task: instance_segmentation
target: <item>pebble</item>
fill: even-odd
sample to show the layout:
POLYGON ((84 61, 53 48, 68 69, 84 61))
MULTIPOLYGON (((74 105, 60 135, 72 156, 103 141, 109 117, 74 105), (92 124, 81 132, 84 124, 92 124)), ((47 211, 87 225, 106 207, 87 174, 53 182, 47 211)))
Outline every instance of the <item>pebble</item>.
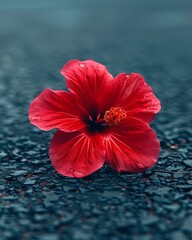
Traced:
POLYGON ((173 211, 175 212, 179 210, 180 206, 179 204, 173 204, 171 205, 165 205, 164 208, 168 210, 173 211))
POLYGON ((26 185, 34 185, 36 182, 36 180, 28 179, 23 183, 26 185))
POLYGON ((16 177, 17 176, 22 176, 27 174, 28 172, 25 170, 16 170, 18 171, 13 171, 15 172, 11 173, 11 175, 16 177))
POLYGON ((188 167, 192 167, 192 160, 185 160, 183 161, 186 166, 188 167))
POLYGON ((155 224, 155 223, 159 221, 157 220, 159 220, 157 216, 153 215, 155 216, 146 216, 141 218, 141 220, 142 224, 147 225, 155 224))
POLYGON ((191 235, 192 233, 192 215, 190 216, 185 218, 185 220, 183 224, 182 229, 185 231, 190 232, 191 235))

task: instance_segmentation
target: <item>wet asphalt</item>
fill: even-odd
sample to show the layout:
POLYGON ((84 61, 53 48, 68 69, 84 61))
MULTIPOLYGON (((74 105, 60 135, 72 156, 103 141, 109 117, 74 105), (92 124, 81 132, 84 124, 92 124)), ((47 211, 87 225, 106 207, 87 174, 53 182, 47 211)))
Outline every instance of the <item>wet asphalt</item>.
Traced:
POLYGON ((29 2, 23 0, 13 1, 0 0, 0 138, 0 240, 141 240, 192 240, 192 89, 192 2, 185 0, 164 0, 160 1, 148 0, 143 1, 135 0, 128 0, 112 1, 106 0, 90 1, 86 0, 58 1, 45 0, 29 2), (151 169, 141 174, 133 175, 125 173, 118 173, 106 166, 95 173, 83 179, 66 178, 58 174, 51 165, 48 154, 49 143, 55 131, 42 132, 30 124, 28 118, 28 107, 30 103, 44 88, 65 89, 65 81, 59 72, 63 65, 70 59, 91 59, 104 63, 113 75, 123 72, 140 72, 153 88, 155 93, 162 102, 162 109, 151 126, 156 131, 161 144, 161 151, 158 163, 151 169))

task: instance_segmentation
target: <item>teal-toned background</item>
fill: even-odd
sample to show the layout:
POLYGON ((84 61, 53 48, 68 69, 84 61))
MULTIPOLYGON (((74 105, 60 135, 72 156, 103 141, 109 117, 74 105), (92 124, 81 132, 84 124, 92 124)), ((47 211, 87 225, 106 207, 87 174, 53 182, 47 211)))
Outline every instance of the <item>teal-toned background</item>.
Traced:
POLYGON ((0 240, 64 240, 110 240, 139 240, 171 240, 192 240, 192 103, 192 2, 188 0, 121 0, 117 1, 109 0, 75 0, 41 0, 37 1, 11 0, 0 0, 0 233, 0 240), (54 132, 42 132, 29 123, 27 113, 30 102, 45 88, 65 89, 65 81, 59 72, 63 65, 70 59, 88 59, 90 58, 103 63, 113 75, 123 72, 140 72, 153 88, 155 93, 162 102, 162 110, 158 115, 152 125, 156 132, 161 143, 161 153, 158 162, 155 167, 142 174, 134 175, 123 173, 119 174, 106 166, 97 172, 84 179, 72 179, 63 177, 56 172, 51 165, 47 151, 54 132))

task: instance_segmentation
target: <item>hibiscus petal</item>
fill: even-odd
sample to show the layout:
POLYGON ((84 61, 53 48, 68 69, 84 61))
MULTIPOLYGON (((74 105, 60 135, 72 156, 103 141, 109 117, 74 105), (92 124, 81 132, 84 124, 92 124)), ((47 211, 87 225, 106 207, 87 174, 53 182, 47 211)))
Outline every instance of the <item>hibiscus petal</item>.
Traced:
POLYGON ((127 171, 133 173, 138 173, 143 171, 153 166, 157 161, 160 148, 160 145, 155 133, 149 126, 149 125, 138 119, 134 118, 127 118, 123 119, 119 125, 110 128, 110 132, 105 138, 106 157, 106 161, 110 166, 118 171, 127 171))
POLYGON ((51 89, 46 89, 40 93, 33 101, 30 106, 29 111, 29 118, 32 124, 43 130, 47 131, 52 129, 57 128, 64 131, 70 132, 79 130, 85 127, 85 125, 81 120, 80 116, 82 112, 75 102, 75 97, 70 93, 63 91, 55 91, 51 89))
POLYGON ((77 60, 71 60, 62 68, 61 73, 66 79, 66 85, 69 90, 77 95, 79 99, 89 112, 89 114, 93 116, 98 114, 98 113, 102 107, 103 99, 105 99, 106 94, 108 89, 108 84, 113 78, 111 74, 107 70, 105 66, 92 60, 81 61, 77 60), (94 108, 94 113, 93 111, 94 108))
POLYGON ((92 136, 88 136, 83 133, 79 132, 66 133, 58 130, 55 134, 51 142, 49 153, 52 163, 56 170, 61 174, 65 176, 81 178, 86 176, 97 170, 103 166, 104 162, 104 150, 101 138, 97 135, 92 136))
POLYGON ((152 121, 157 113, 160 111, 161 105, 160 107, 160 102, 156 97, 153 92, 152 88, 146 83, 144 79, 140 74, 134 73, 128 75, 124 73, 117 75, 113 80, 113 83, 111 87, 111 94, 107 96, 109 98, 108 102, 109 102, 114 106, 119 106, 126 110, 128 115, 131 116, 138 118, 148 123, 152 121), (114 95, 115 93, 115 97, 114 99, 114 95))

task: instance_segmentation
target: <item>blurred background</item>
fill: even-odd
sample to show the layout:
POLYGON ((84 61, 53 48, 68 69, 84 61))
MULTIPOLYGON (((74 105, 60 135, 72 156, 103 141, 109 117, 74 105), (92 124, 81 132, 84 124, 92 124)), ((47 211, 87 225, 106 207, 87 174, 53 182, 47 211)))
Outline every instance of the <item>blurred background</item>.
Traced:
POLYGON ((192 0, 116 0, 35 0, 31 1, 21 0, 0 0, 0 150, 0 161, 2 169, 0 173, 0 204, 0 231, 3 232, 2 239, 40 239, 45 240, 74 239, 113 239, 140 239, 144 240, 157 239, 191 239, 192 206, 185 196, 191 191, 192 125, 192 0), (28 108, 31 101, 45 88, 64 89, 65 85, 64 79, 60 74, 60 70, 65 63, 72 59, 93 59, 106 65, 110 72, 115 75, 121 72, 140 72, 153 88, 155 93, 162 102, 162 111, 158 115, 152 125, 160 139, 162 149, 159 161, 153 170, 146 171, 147 173, 134 176, 118 174, 106 167, 84 180, 65 179, 55 172, 50 163, 47 151, 53 132, 44 133, 29 124, 28 117, 28 108))
POLYGON ((171 114, 178 118, 181 112, 180 108, 186 108, 187 113, 192 110, 191 106, 184 103, 189 100, 190 90, 191 78, 191 67, 192 27, 192 4, 190 0, 164 0, 160 1, 148 0, 121 0, 117 1, 103 0, 92 1, 84 0, 59 0, 55 1, 47 0, 34 1, 16 0, 0 0, 0 71, 0 90, 1 98, 10 93, 10 98, 14 96, 23 94, 22 100, 30 102, 33 97, 45 87, 64 88, 63 79, 60 75, 60 69, 69 59, 93 59, 102 63, 115 75, 120 72, 140 72, 154 88, 155 92, 166 105, 163 109, 167 114, 171 114), (174 105, 174 113, 172 111, 174 105))

